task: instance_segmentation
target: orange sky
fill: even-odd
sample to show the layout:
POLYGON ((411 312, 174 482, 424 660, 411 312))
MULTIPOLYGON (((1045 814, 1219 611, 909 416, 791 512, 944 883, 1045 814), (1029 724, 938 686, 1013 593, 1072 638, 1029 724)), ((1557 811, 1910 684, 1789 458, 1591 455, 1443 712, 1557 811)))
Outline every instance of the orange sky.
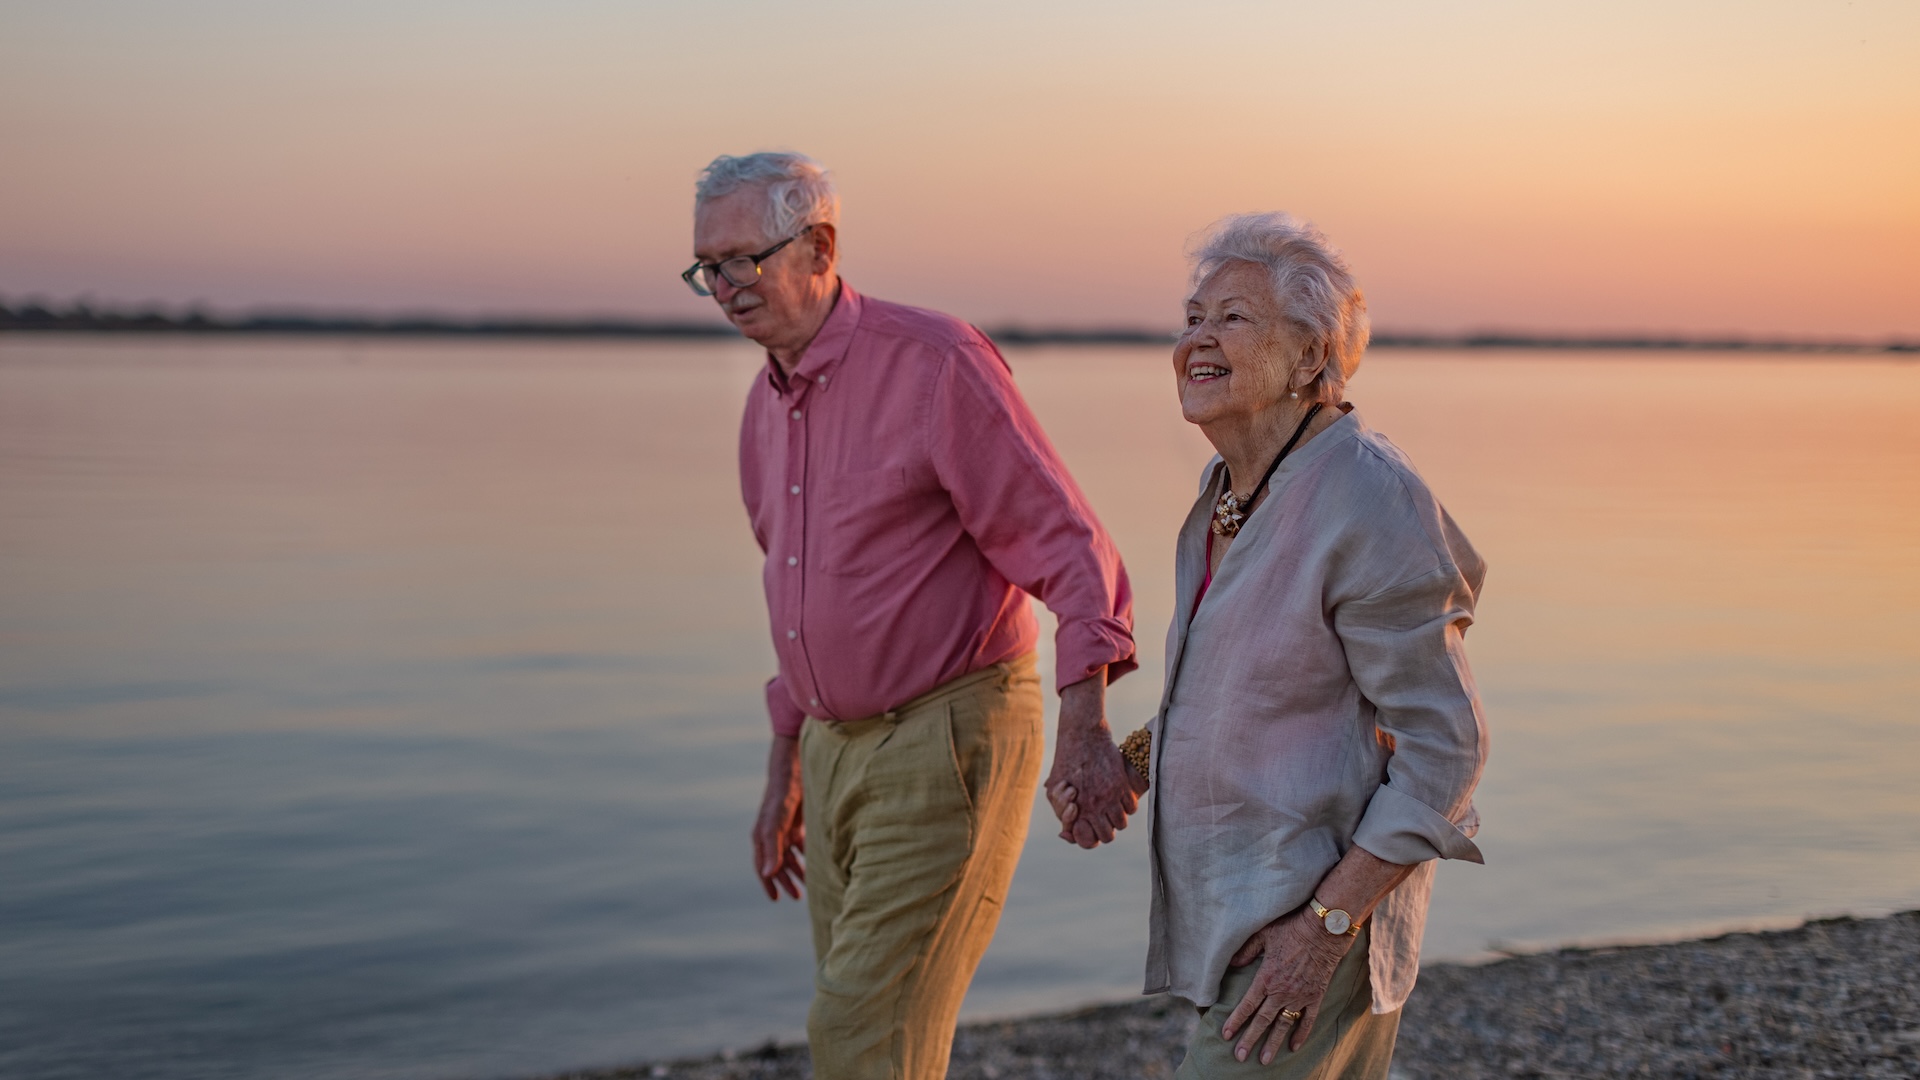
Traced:
POLYGON ((1380 326, 1865 336, 1920 335, 1920 3, 1531 3, 969 3, 934 12, 920 4, 338 2, 333 4, 29 2, 0 7, 0 295, 357 308, 699 316, 711 312, 674 279, 688 261, 691 178, 713 153, 801 148, 833 166, 843 188, 845 273, 867 291, 989 323, 1170 325, 1178 318, 1185 238, 1226 211, 1280 208, 1317 220, 1355 261, 1380 326))

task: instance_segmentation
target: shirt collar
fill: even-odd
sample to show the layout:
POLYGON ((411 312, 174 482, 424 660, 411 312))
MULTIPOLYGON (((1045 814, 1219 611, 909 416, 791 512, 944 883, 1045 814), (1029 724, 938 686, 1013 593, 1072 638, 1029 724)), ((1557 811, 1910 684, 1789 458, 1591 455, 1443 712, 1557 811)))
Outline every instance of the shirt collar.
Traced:
MULTIPOLYGON (((1275 481, 1304 467, 1331 450, 1336 444, 1370 431, 1352 402, 1342 402, 1338 408, 1342 415, 1316 436, 1290 454, 1274 473, 1275 481)), ((1203 500, 1213 501, 1224 490, 1226 470, 1224 459, 1217 452, 1210 463, 1211 471, 1202 494, 1203 500)))
POLYGON ((767 361, 769 383, 781 394, 799 394, 803 385, 823 385, 848 351, 859 323, 864 302, 860 294, 843 279, 839 283, 839 294, 832 310, 813 340, 804 348, 792 377, 784 377, 776 361, 769 354, 767 361))

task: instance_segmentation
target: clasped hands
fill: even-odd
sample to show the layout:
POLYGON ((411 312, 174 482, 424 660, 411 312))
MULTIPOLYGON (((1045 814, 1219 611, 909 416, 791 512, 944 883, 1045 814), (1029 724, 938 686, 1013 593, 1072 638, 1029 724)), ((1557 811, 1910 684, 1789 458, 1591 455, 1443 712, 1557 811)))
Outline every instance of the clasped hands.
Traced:
POLYGON ((1106 735, 1104 728, 1086 738, 1057 743, 1053 769, 1044 785, 1047 798, 1062 826, 1060 838, 1088 849, 1113 840, 1117 831, 1125 828, 1128 816, 1138 810, 1138 796, 1146 791, 1147 782, 1126 763, 1119 750, 1106 735))
POLYGON ((1052 769, 1044 786, 1049 803, 1061 823, 1060 838, 1088 849, 1112 841, 1138 807, 1138 796, 1146 791, 1146 781, 1128 765, 1110 736, 1104 716, 1104 678, 1092 678, 1066 687, 1061 694, 1061 713, 1052 769))

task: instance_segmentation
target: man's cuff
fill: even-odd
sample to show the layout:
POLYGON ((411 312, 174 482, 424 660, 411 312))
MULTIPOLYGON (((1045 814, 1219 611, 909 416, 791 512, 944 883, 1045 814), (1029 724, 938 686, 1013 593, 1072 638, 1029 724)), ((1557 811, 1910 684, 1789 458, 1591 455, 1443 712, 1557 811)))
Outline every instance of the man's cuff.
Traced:
POLYGON ((1128 623, 1115 618, 1061 620, 1056 636, 1056 688, 1062 688, 1080 682, 1105 670, 1108 683, 1138 667, 1134 642, 1128 623))
POLYGON ((765 689, 767 707, 774 735, 786 737, 797 737, 807 715, 792 701, 782 678, 776 677, 767 682, 765 689))
MULTIPOLYGON (((1426 804, 1386 784, 1382 784, 1376 791, 1354 835, 1354 842, 1376 856, 1390 863, 1409 865, 1440 858, 1482 863, 1484 859, 1469 834, 1426 804)), ((1477 827, 1477 814, 1468 820, 1477 827)))

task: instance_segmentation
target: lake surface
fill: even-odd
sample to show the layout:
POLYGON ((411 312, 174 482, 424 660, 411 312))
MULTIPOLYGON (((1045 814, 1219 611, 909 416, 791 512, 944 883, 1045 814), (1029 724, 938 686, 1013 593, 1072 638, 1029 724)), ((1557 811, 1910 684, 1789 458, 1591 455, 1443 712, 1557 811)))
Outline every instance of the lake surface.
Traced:
MULTIPOLYGON (((738 408, 760 361, 747 345, 29 338, 0 337, 0 1075, 25 1078, 508 1077, 740 1046, 801 1033, 812 967, 802 908, 766 903, 750 873, 747 838, 768 738, 759 684, 773 670, 753 548, 733 479, 738 408)), ((1429 960, 1575 940, 1668 936, 1807 916, 1920 907, 1920 364, 1875 359, 1377 351, 1350 388, 1365 417, 1408 451, 1492 567, 1469 649, 1486 700, 1494 751, 1479 797, 1487 866, 1443 866, 1426 946, 1429 960)), ((1171 542, 1209 448, 1178 416, 1162 349, 1012 350, 1019 382, 1116 538, 1134 577, 1143 668, 1113 687, 1114 727, 1127 731, 1154 709, 1169 613, 1171 542)), ((1144 829, 1092 854, 1054 840, 1041 807, 1002 925, 966 1005, 972 1017, 1064 1008, 1136 992, 1144 947, 1144 829)))

